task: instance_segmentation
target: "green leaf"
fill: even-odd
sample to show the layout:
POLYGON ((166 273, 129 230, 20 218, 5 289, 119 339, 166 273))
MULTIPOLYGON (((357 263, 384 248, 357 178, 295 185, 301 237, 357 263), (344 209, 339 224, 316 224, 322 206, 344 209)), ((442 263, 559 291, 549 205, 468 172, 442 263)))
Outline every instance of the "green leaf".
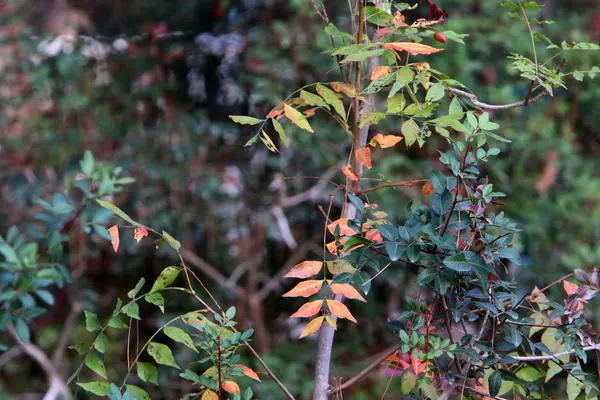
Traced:
POLYGON ((95 313, 84 311, 85 317, 86 330, 90 332, 93 332, 98 331, 102 329, 99 321, 95 313))
POLYGON ((529 1, 522 4, 523 9, 527 10, 531 10, 535 11, 539 10, 543 8, 543 6, 539 4, 534 1, 529 1))
POLYGON ((177 277, 180 271, 180 268, 173 266, 169 266, 163 270, 159 276, 154 283, 150 291, 150 293, 161 290, 169 286, 177 277))
POLYGON ((34 293, 43 301, 47 304, 51 306, 54 305, 54 297, 51 292, 50 292, 46 290, 36 290, 34 293))
POLYGON ((403 374, 401 380, 401 393, 404 395, 408 395, 414 388, 416 384, 416 376, 412 373, 410 371, 406 370, 403 374))
POLYGON ((413 119, 409 119, 402 124, 401 131, 405 139, 405 142, 408 148, 409 147, 416 142, 417 139, 420 132, 420 129, 417 123, 413 119))
POLYGON ((399 260, 404 252, 406 247, 405 244, 397 242, 388 242, 385 244, 385 248, 388 253, 389 257, 391 261, 395 261, 399 260))
POLYGON ((87 383, 77 382, 76 384, 85 390, 95 395, 100 396, 105 396, 111 392, 110 383, 102 381, 96 381, 92 382, 85 382, 87 383))
POLYGON ((155 292, 145 296, 144 298, 146 302, 153 304, 159 307, 159 308, 164 314, 164 299, 161 293, 157 292, 155 292))
POLYGON ((417 276, 416 281, 417 285, 422 286, 424 286, 433 280, 437 275, 437 271, 434 269, 425 269, 417 276))
POLYGON ((137 373, 140 379, 145 382, 149 382, 158 385, 158 369, 153 365, 149 363, 143 362, 137 362, 137 373))
POLYGON ((364 214, 365 212, 365 207, 364 202, 360 198, 353 194, 349 193, 348 196, 349 201, 351 202, 358 211, 364 214))
POLYGON ((573 72, 573 78, 578 81, 583 81, 585 76, 586 75, 582 72, 577 70, 573 72))
POLYGON ((445 88, 443 84, 439 82, 433 85, 428 89, 425 100, 428 103, 436 102, 444 97, 445 88))
POLYGON ((543 377, 545 374, 541 372, 535 368, 530 366, 526 366, 518 371, 516 374, 519 378, 525 380, 523 381, 531 382, 535 381, 543 377))
POLYGON ((100 333, 95 340, 93 344, 96 349, 101 353, 105 352, 108 340, 107 336, 103 333, 100 333))
POLYGON ((326 110, 330 110, 330 106, 319 96, 315 94, 308 92, 304 90, 301 90, 300 95, 300 96, 308 105, 322 107, 328 109, 326 110))
POLYGON ((254 118, 254 117, 235 115, 229 115, 229 119, 230 118, 235 122, 239 124, 246 125, 255 125, 260 123, 264 121, 265 120, 254 118))
POLYGON ((90 369, 99 375, 106 379, 107 379, 106 369, 103 362, 97 354, 92 352, 87 355, 85 359, 85 365, 90 369))
POLYGON ((81 169, 83 173, 87 176, 89 176, 93 173, 94 167, 94 158, 92 153, 90 150, 86 150, 83 158, 80 162, 81 169))
POLYGON ((245 143, 243 147, 248 147, 256 143, 259 138, 259 134, 255 134, 254 136, 245 143))
POLYGON ((18 318, 15 323, 15 327, 17 334, 19 338, 22 342, 26 343, 30 342, 31 337, 31 333, 29 328, 26 322, 22 318, 18 318))
POLYGON ((162 233, 162 234, 164 238, 168 243, 171 247, 177 251, 181 248, 181 245, 179 241, 178 241, 170 235, 170 234, 163 230, 162 233))
POLYGON ((415 74, 411 68, 407 67, 404 67, 400 68, 396 75, 396 79, 401 85, 403 87, 409 84, 414 79, 415 75, 415 74))
POLYGON ((140 320, 139 313, 139 307, 137 303, 132 301, 125 305, 121 310, 123 313, 131 318, 135 319, 140 320))
POLYGON ((376 112, 366 112, 361 116, 359 126, 361 128, 371 125, 376 124, 386 117, 386 113, 376 112))
POLYGON ((129 223, 135 226, 142 226, 142 225, 132 219, 124 212, 119 208, 111 203, 108 202, 103 200, 97 199, 96 202, 102 207, 106 209, 110 210, 119 217, 129 223))
POLYGON ((374 6, 365 6, 364 10, 366 17, 367 22, 371 23, 375 25, 386 25, 393 20, 393 16, 378 7, 374 6))
POLYGON ((502 385, 502 377, 499 371, 493 371, 488 378, 489 393, 491 397, 493 397, 497 396, 499 392, 502 385))
POLYGON ((122 399, 123 400, 150 400, 150 397, 148 393, 142 389, 136 386, 132 385, 126 385, 126 391, 122 399))
POLYGON ((135 287, 135 288, 129 291, 127 295, 130 299, 133 299, 141 289, 143 286, 145 282, 145 278, 142 277, 138 282, 135 287))
POLYGON ((463 113, 463 109, 458 96, 455 96, 452 100, 450 104, 448 114, 451 115, 457 114, 461 114, 463 113))
POLYGON ((314 131, 306 118, 302 113, 290 106, 284 103, 284 112, 286 117, 294 124, 300 128, 314 134, 314 131))
POLYGON ((284 144, 285 146, 289 146, 289 139, 283 127, 279 121, 273 118, 272 121, 275 130, 278 134, 281 140, 284 144))
POLYGON ((171 366, 175 368, 180 368, 174 359, 172 352, 169 347, 163 344, 154 342, 150 342, 147 349, 148 354, 159 364, 164 365, 171 366))
POLYGON ((337 96, 335 92, 328 88, 320 84, 316 84, 316 89, 319 95, 324 99, 326 103, 332 106, 337 113, 337 114, 341 116, 345 122, 346 118, 345 109, 343 103, 337 96))
POLYGON ((175 341, 183 344, 196 352, 198 352, 194 343, 192 339, 186 332, 179 328, 170 326, 166 326, 163 330, 166 335, 170 338, 175 341))
POLYGON ((117 329, 123 329, 128 328, 128 325, 124 322, 117 316, 111 316, 107 325, 112 328, 117 329))
POLYGON ((404 109, 406 102, 406 100, 403 94, 396 94, 390 98, 388 98, 387 105, 387 113, 391 114, 395 114, 399 113, 404 109))
POLYGON ((581 384, 578 379, 570 374, 567 377, 567 392, 568 400, 576 400, 582 390, 581 384))

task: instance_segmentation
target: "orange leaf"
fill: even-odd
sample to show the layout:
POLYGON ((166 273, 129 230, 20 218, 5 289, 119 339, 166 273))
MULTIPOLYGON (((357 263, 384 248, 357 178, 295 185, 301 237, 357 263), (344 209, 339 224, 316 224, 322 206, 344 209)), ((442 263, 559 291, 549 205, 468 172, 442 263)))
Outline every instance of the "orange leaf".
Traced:
POLYGON ((370 143, 374 145, 377 143, 382 147, 380 148, 386 148, 391 147, 403 140, 403 136, 389 135, 385 135, 378 133, 372 139, 370 143))
POLYGON ((293 289, 286 293, 281 296, 285 297, 309 297, 313 295, 319 291, 323 283, 323 280, 309 280, 298 283, 293 289))
POLYGON ((219 395, 218 397, 217 393, 209 389, 206 389, 203 393, 201 399, 202 400, 219 400, 219 395))
POLYGON ((367 302, 359 293, 354 287, 349 284, 333 284, 329 286, 333 292, 338 295, 342 295, 351 299, 356 299, 365 302, 367 302))
POLYGON ((337 325, 336 321, 332 318, 328 316, 325 316, 325 320, 328 324, 334 328, 334 330, 337 330, 337 325))
POLYGON ((240 393, 240 389, 237 383, 234 381, 229 380, 224 382, 223 383, 221 387, 226 391, 229 393, 234 395, 240 393))
POLYGON ((134 231, 134 238, 137 242, 141 241, 142 238, 146 236, 148 236, 148 232, 146 228, 142 227, 136 227, 134 231))
POLYGON ((290 316, 293 318, 306 317, 310 317, 316 314, 320 311, 322 306, 323 300, 317 300, 305 304, 300 307, 295 313, 290 316))
POLYGON ((250 378, 255 380, 261 382, 261 380, 256 372, 250 368, 244 365, 240 364, 234 364, 234 366, 241 367, 243 370, 243 374, 250 378))
POLYGON ((324 320, 324 316, 320 316, 310 321, 304 330, 301 334, 299 338, 302 338, 309 335, 313 334, 319 330, 324 320))
POLYGON ((339 318, 343 318, 348 319, 355 323, 357 322, 347 307, 342 303, 338 301, 334 300, 329 300, 328 298, 327 303, 328 307, 331 313, 339 318))
POLYGON ((338 92, 344 93, 346 95, 351 98, 359 97, 358 93, 354 87, 342 82, 331 82, 330 84, 331 88, 338 92))
POLYGON ((426 195, 430 195, 434 193, 434 188, 433 184, 429 181, 428 181, 423 185, 422 189, 422 193, 426 195))
POLYGON ((431 54, 436 53, 444 49, 440 49, 418 43, 406 42, 395 42, 393 43, 386 43, 382 44, 383 47, 394 50, 399 51, 405 51, 412 55, 425 54, 431 54))
POLYGON ((380 66, 373 69, 373 70, 371 74, 371 80, 375 80, 380 79, 392 73, 392 68, 388 66, 380 66))
POLYGON ((336 229, 339 224, 340 230, 340 235, 343 236, 351 236, 355 234, 355 230, 351 228, 348 224, 349 220, 346 218, 341 218, 337 220, 328 225, 327 227, 329 231, 332 235, 335 234, 336 229))
POLYGON ((578 285, 574 284, 565 280, 563 281, 563 285, 565 292, 569 295, 570 295, 576 292, 578 288, 578 285))
POLYGON ((351 171, 351 165, 347 164, 349 165, 346 165, 342 166, 342 173, 350 180, 354 181, 358 181, 359 180, 357 176, 352 172, 351 171))
POLYGON ((307 278, 312 276, 318 273, 322 269, 323 262, 319 261, 305 261, 295 265, 288 273, 283 276, 286 278, 307 278))
POLYGON ((112 239, 111 242, 113 246, 114 251, 117 252, 120 243, 118 227, 115 225, 108 229, 108 231, 112 239))
POLYGON ((357 149, 356 152, 356 156, 359 162, 367 168, 370 169, 372 168, 371 157, 371 151, 369 147, 362 147, 364 148, 357 149))

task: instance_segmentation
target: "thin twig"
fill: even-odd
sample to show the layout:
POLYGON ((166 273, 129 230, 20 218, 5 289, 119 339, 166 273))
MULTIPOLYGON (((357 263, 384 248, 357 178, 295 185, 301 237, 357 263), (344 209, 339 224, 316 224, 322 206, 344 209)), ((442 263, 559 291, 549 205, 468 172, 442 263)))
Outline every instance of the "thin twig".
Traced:
POLYGON ((370 364, 353 377, 343 383, 341 383, 337 386, 329 389, 328 393, 331 394, 340 392, 351 386, 353 384, 367 375, 371 371, 384 361, 391 355, 400 349, 401 346, 395 345, 382 352, 375 356, 375 360, 370 364))
MULTIPOLYGON (((521 361, 544 361, 557 359, 563 356, 568 355, 574 354, 576 350, 572 349, 567 351, 556 353, 544 356, 511 356, 514 360, 521 361)), ((597 344, 589 346, 583 348, 583 351, 596 351, 600 350, 600 344, 597 344)))
POLYGON ((540 290, 540 292, 544 292, 545 291, 556 284, 557 284, 569 278, 574 275, 574 273, 570 273, 562 277, 551 283, 545 287, 540 290))
POLYGON ((397 187, 409 187, 413 186, 418 183, 427 181, 427 179, 416 179, 418 180, 401 181, 385 184, 384 184, 370 188, 363 189, 359 190, 356 194, 358 195, 367 193, 375 191, 386 188, 397 187))
POLYGON ((73 303, 65 321, 63 327, 62 333, 58 343, 52 357, 52 363, 57 367, 60 365, 66 349, 69 343, 70 338, 73 327, 77 319, 78 315, 81 311, 83 307, 81 302, 77 302, 79 301, 73 303))
POLYGON ((455 94, 460 96, 467 97, 473 104, 475 106, 485 111, 493 111, 506 110, 521 107, 528 104, 534 103, 546 96, 549 93, 545 91, 540 92, 535 96, 529 99, 527 103, 523 100, 518 102, 500 105, 495 105, 486 103, 479 101, 476 95, 467 92, 459 89, 453 88, 448 88, 449 91, 455 94))

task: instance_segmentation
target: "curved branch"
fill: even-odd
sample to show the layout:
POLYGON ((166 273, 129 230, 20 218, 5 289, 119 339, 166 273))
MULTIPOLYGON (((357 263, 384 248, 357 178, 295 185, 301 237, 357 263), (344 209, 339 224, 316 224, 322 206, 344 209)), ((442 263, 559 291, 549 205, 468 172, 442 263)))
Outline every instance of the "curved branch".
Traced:
POLYGON ((534 103, 546 96, 548 93, 547 91, 543 91, 531 98, 526 101, 520 101, 518 102, 500 105, 495 105, 486 103, 479 101, 476 95, 467 92, 459 89, 453 88, 448 88, 449 91, 456 95, 462 96, 468 98, 473 104, 475 106, 483 110, 488 111, 508 110, 509 109, 516 108, 524 106, 528 104, 534 103))
MULTIPOLYGON (((552 354, 544 356, 517 356, 511 357, 518 361, 544 361, 553 360, 561 357, 566 355, 570 355, 575 353, 574 349, 566 351, 552 354)), ((589 346, 583 348, 584 351, 596 351, 600 350, 600 344, 597 344, 589 346)))

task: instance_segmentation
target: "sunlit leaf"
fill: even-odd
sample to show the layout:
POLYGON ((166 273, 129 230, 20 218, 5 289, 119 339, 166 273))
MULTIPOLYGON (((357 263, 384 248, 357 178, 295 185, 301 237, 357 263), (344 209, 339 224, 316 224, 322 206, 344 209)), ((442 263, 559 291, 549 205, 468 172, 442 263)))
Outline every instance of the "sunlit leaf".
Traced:
POLYGON ((415 143, 418 138, 420 131, 418 124, 411 118, 407 120, 403 123, 401 127, 401 131, 405 139, 407 147, 409 147, 415 143))
POLYGON ((319 291, 322 286, 323 282, 322 280, 308 280, 299 283, 290 291, 282 295, 284 297, 309 297, 315 294, 319 291))
POLYGON ((105 366, 103 362, 97 354, 92 352, 86 356, 85 361, 85 365, 90 369, 99 375, 106 379, 107 379, 107 375, 105 366))
POLYGON ((222 383, 222 388, 227 392, 234 395, 240 393, 240 389, 238 384, 235 381, 229 380, 222 383))
POLYGON ((324 320, 324 316, 321 316, 314 319, 308 323, 308 324, 301 334, 299 338, 302 338, 309 335, 313 334, 319 330, 324 320))
POLYGON ((328 307, 331 313, 339 318, 343 318, 348 319, 355 323, 357 322, 347 307, 342 303, 338 301, 328 299, 327 302, 328 307))
POLYGON ((332 318, 328 316, 325 316, 325 321, 332 327, 336 330, 337 330, 337 325, 336 321, 332 318))
POLYGON ((342 295, 348 298, 353 299, 359 300, 364 302, 368 302, 364 298, 352 285, 348 284, 331 284, 330 287, 333 292, 338 295, 342 295))
POLYGON ((332 235, 335 234, 339 226, 339 232, 340 236, 351 236, 357 233, 354 229, 349 226, 349 220, 346 218, 340 218, 327 225, 327 229, 332 235))
POLYGON ((229 115, 229 118, 233 120, 234 122, 245 125, 255 125, 260 123, 264 121, 265 120, 254 118, 254 117, 235 115, 229 115))
POLYGON ((392 73, 392 68, 388 66, 379 66, 375 68, 372 70, 370 78, 373 81, 384 77, 392 73))
POLYGON ((341 167, 342 172, 346 177, 347 178, 352 181, 357 181, 359 180, 357 176, 351 171, 352 166, 348 164, 341 167))
POLYGON ((309 132, 314 133, 314 131, 311 127, 308 121, 304 115, 292 107, 284 103, 284 112, 286 117, 293 123, 299 127, 309 132))
POLYGON ((439 52, 444 49, 440 49, 418 43, 408 42, 394 42, 392 43, 383 43, 382 46, 388 49, 399 51, 405 51, 412 55, 425 54, 431 54, 439 52))
POLYGON ((169 266, 163 270, 159 276, 154 283, 150 291, 150 293, 161 290, 165 288, 171 284, 176 278, 180 272, 180 268, 173 266, 169 266))
POLYGON ((323 300, 316 300, 303 305, 293 314, 289 317, 298 318, 303 317, 305 318, 310 317, 318 313, 322 309, 323 300))
POLYGON ((255 380, 261 382, 261 380, 256 372, 250 368, 244 365, 240 364, 234 364, 234 366, 241 367, 243 371, 242 370, 243 374, 250 378, 255 380))
POLYGON ((403 137, 394 135, 384 135, 380 133, 377 133, 372 139, 370 143, 370 144, 374 145, 379 144, 381 148, 387 148, 392 147, 404 139, 403 137))
POLYGON ((285 278, 307 278, 312 276, 316 274, 321 271, 324 262, 318 261, 305 261, 295 265, 289 272, 284 275, 285 278))
POLYGON ((148 353, 158 364, 170 366, 176 368, 180 368, 174 359, 172 352, 169 347, 163 344, 154 342, 150 342, 148 345, 147 350, 148 353))

